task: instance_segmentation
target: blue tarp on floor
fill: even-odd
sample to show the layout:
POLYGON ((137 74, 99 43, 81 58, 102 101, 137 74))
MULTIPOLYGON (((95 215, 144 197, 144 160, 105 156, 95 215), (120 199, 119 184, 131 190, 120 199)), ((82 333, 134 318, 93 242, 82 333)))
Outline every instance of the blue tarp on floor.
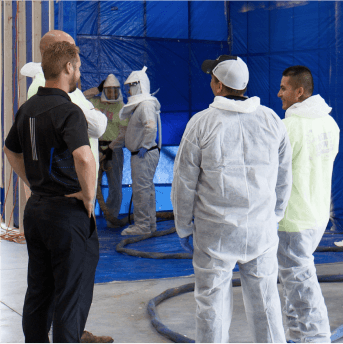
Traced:
MULTIPOLYGON (((122 240, 127 237, 121 236, 122 229, 107 228, 105 218, 97 217, 98 232, 100 244, 100 258, 96 272, 95 283, 102 283, 116 281, 128 281, 165 278, 187 276, 194 274, 194 272, 191 259, 159 259, 139 258, 118 253, 115 249, 116 245, 122 240)), ((179 243, 178 235, 176 233, 158 238, 153 238, 126 246, 129 248, 149 252, 180 253, 184 252, 179 243)), ((327 253, 315 253, 315 264, 343 262, 343 252, 327 253)), ((338 241, 343 240, 343 234, 326 234, 322 240, 320 246, 334 246, 334 241, 338 241)), ((163 230, 174 226, 174 221, 166 221, 158 223, 158 230, 163 230)), ((234 271, 238 271, 237 265, 234 271)))
MULTIPOLYGON (((115 247, 122 240, 127 237, 121 236, 122 229, 107 228, 105 219, 99 217, 97 221, 100 246, 100 257, 96 273, 95 283, 101 283, 115 281, 129 281, 173 277, 188 276, 194 273, 191 259, 156 259, 140 258, 126 255, 116 252, 115 247)), ((153 238, 127 246, 135 250, 175 253, 180 253, 185 252, 180 245, 178 237, 176 233, 158 238, 153 238)), ((158 222, 158 230, 166 229, 174 226, 174 221, 158 222)))

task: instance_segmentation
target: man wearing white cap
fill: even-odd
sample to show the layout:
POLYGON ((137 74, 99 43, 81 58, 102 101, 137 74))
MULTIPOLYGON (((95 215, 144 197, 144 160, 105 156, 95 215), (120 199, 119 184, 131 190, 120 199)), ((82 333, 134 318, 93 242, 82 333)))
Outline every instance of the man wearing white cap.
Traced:
MULTIPOLYGON (((84 92, 84 94, 96 108, 106 115, 107 119, 107 127, 105 132, 99 140, 99 145, 105 156, 104 168, 106 172, 109 190, 108 197, 106 201, 106 205, 108 210, 111 215, 117 218, 120 210, 122 199, 122 182, 124 157, 123 150, 126 130, 128 123, 128 119, 124 120, 119 120, 119 113, 123 106, 123 98, 119 81, 113 74, 109 74, 107 78, 97 87, 92 88, 84 92), (101 92, 101 96, 93 96, 101 92)), ((107 227, 116 227, 108 220, 107 219, 107 227)))
POLYGON ((156 214, 155 191, 153 180, 156 169, 159 159, 159 152, 161 148, 161 140, 160 103, 150 92, 150 82, 146 72, 147 66, 141 70, 132 72, 124 84, 129 90, 129 95, 128 102, 121 110, 119 116, 121 120, 130 118, 125 137, 125 146, 130 150, 131 154, 132 196, 134 208, 134 224, 123 230, 122 235, 137 235, 153 233, 156 229, 156 214), (156 140, 157 124, 159 127, 159 141, 157 146, 156 140))
POLYGON ((184 247, 188 244, 189 236, 194 235, 194 246, 193 263, 195 274, 195 298, 197 303, 196 318, 196 342, 229 342, 229 329, 232 316, 232 272, 237 262, 240 272, 244 303, 248 322, 253 338, 253 342, 285 342, 280 302, 277 286, 278 267, 276 254, 278 246, 277 223, 282 219, 290 195, 292 182, 292 151, 286 129, 279 117, 270 109, 261 105, 258 97, 247 98, 243 96, 246 90, 249 78, 248 66, 238 57, 223 55, 216 60, 206 60, 202 65, 202 71, 212 75, 211 88, 215 96, 213 103, 205 110, 194 115, 189 122, 184 133, 174 164, 174 176, 171 195, 177 232, 184 247))

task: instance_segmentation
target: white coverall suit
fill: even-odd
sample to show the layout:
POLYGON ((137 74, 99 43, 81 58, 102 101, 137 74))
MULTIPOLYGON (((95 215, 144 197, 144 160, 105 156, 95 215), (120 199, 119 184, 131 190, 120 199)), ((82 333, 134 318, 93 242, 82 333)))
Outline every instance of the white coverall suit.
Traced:
POLYGON ((189 122, 184 133, 175 161, 171 198, 173 205, 176 229, 180 238, 194 234, 193 240, 194 246, 193 263, 195 274, 195 298, 197 303, 196 318, 196 342, 229 342, 229 329, 232 316, 232 271, 238 261, 241 278, 246 316, 255 342, 285 342, 280 301, 277 286, 278 269, 276 256, 278 244, 277 223, 282 219, 290 195, 292 182, 291 155, 291 148, 285 126, 277 115, 270 109, 260 105, 260 98, 254 97, 243 101, 217 96, 209 108, 194 115, 189 122))
POLYGON ((160 104, 156 98, 150 95, 150 83, 143 67, 143 71, 133 71, 125 83, 133 81, 139 82, 140 93, 128 98, 128 102, 122 109, 119 114, 119 118, 123 120, 131 115, 125 136, 125 146, 131 151, 131 162, 132 190, 134 210, 134 224, 123 230, 122 235, 148 234, 156 231, 156 211, 155 188, 153 181, 154 176, 159 160, 159 152, 156 141, 157 129, 157 123, 160 110, 160 104), (142 158, 136 154, 140 148, 148 149, 142 158))
POLYGON ((313 255, 323 235, 328 223, 330 214, 331 186, 332 173, 334 160, 338 152, 339 142, 339 128, 333 118, 329 115, 331 109, 320 96, 316 95, 308 98, 304 102, 294 104, 286 110, 286 117, 283 121, 288 131, 293 153, 293 183, 291 195, 283 220, 279 224, 279 236, 280 240, 278 254, 280 281, 283 287, 285 299, 284 311, 286 318, 286 339, 298 342, 330 342, 330 329, 326 305, 317 278, 313 255))

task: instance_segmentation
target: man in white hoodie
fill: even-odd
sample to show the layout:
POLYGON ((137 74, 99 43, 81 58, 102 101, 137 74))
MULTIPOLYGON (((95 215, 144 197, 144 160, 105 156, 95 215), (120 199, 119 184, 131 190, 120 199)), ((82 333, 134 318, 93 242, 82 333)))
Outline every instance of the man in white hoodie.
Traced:
POLYGON ((249 78, 248 66, 238 57, 223 55, 216 60, 206 60, 202 65, 202 71, 212 75, 211 88, 215 96, 214 101, 207 109, 194 115, 187 125, 174 164, 174 176, 171 195, 177 232, 186 248, 187 237, 194 235, 194 247, 193 262, 195 277, 195 298, 197 303, 196 318, 196 342, 229 342, 229 329, 232 316, 232 272, 237 262, 240 270, 244 302, 248 324, 253 336, 253 342, 285 342, 280 301, 277 286, 278 265, 277 260, 278 237, 277 232, 277 223, 282 219, 291 191, 291 148, 285 126, 277 115, 270 109, 261 105, 259 97, 244 97, 249 78))
POLYGON ((313 79, 310 70, 303 66, 291 66, 284 71, 278 95, 282 101, 283 108, 286 112, 283 122, 287 128, 293 152, 292 164, 293 176, 293 182, 291 196, 283 219, 279 224, 279 237, 280 241, 278 250, 279 272, 280 281, 284 289, 285 303, 284 311, 286 318, 286 338, 291 341, 298 342, 330 342, 330 329, 326 305, 317 278, 313 255, 323 235, 329 220, 333 163, 338 152, 339 142, 339 128, 335 121, 329 114, 332 110, 320 95, 312 96, 313 90, 313 79))

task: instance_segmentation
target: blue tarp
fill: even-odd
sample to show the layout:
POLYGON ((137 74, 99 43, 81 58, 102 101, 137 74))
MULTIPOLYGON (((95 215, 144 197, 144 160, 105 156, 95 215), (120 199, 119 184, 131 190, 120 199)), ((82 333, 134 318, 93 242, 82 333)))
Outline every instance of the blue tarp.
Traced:
MULTIPOLYGON (((107 228, 106 221, 102 218, 97 218, 97 224, 100 247, 100 257, 95 276, 95 283, 102 283, 114 281, 127 281, 151 279, 187 276, 194 274, 194 271, 191 259, 156 259, 142 258, 119 253, 114 249, 119 242, 128 237, 120 236, 121 229, 107 228)), ((185 253, 180 244, 177 233, 172 234, 155 238, 151 238, 143 241, 128 245, 127 248, 145 252, 174 253, 185 253)), ((314 254, 315 258, 315 264, 336 263, 343 261, 343 252, 319 252, 314 254)), ((335 241, 339 241, 343 239, 343 234, 334 234, 330 233, 325 235, 321 241, 320 246, 329 247, 333 247, 335 241)), ((174 226, 174 220, 157 223, 157 227, 158 231, 168 229, 174 226)), ((238 266, 236 265, 233 271, 238 271, 238 266)))
MULTIPOLYGON (((231 53, 242 57, 247 61, 250 73, 250 78, 248 89, 248 96, 260 96, 262 104, 272 108, 283 119, 285 114, 277 95, 283 71, 288 67, 294 65, 304 65, 310 69, 314 78, 314 94, 320 94, 333 109, 331 114, 341 129, 343 122, 342 110, 343 106, 343 77, 342 40, 343 28, 342 23, 343 3, 331 1, 248 2, 232 1, 229 7, 232 41, 231 53)), ((331 221, 335 230, 343 231, 343 163, 342 158, 343 144, 341 139, 340 150, 335 162, 332 183, 332 196, 331 221)))
MULTIPOLYGON (((55 5, 60 22, 56 21, 56 27, 66 30, 76 38, 81 51, 82 67, 82 88, 86 89, 97 85, 110 73, 114 73, 122 84, 131 71, 147 65, 152 91, 161 88, 157 96, 162 105, 163 145, 178 146, 187 122, 193 114, 206 108, 214 100, 209 86, 210 78, 201 72, 200 66, 204 59, 215 58, 221 54, 239 55, 247 62, 250 72, 248 96, 260 96, 262 104, 271 107, 283 119, 284 113, 277 95, 283 70, 292 65, 301 64, 310 68, 314 77, 314 94, 320 94, 333 109, 332 116, 341 128, 343 118, 340 114, 343 103, 343 79, 340 72, 343 66, 342 51, 342 3, 330 1, 250 1, 116 1, 84 1, 70 2, 62 1, 55 5), (76 24, 68 22, 68 18, 75 18, 76 24)), ((331 219, 335 229, 343 231, 343 190, 342 158, 339 152, 334 166, 332 194, 332 208, 331 219)))
MULTIPOLYGON (((132 70, 140 70, 144 65, 148 67, 147 73, 150 79, 151 91, 160 90, 156 96, 161 104, 161 115, 163 138, 163 149, 155 177, 157 200, 157 209, 162 210, 171 210, 170 187, 172 180, 173 161, 184 130, 188 121, 193 114, 206 108, 214 100, 209 86, 210 77, 202 72, 200 67, 204 59, 215 58, 220 55, 229 53, 228 36, 228 3, 221 1, 202 2, 168 1, 78 1, 76 5, 76 33, 71 26, 59 25, 59 29, 65 29, 74 36, 79 47, 82 64, 81 71, 82 75, 81 80, 83 90, 96 86, 111 73, 115 74, 122 85, 132 70)), ((131 184, 129 155, 126 154, 124 159, 123 198, 121 213, 127 211, 131 193, 126 187, 131 184)), ((66 2, 56 4, 58 18, 64 18, 63 12, 72 10, 66 2)), ((105 199, 107 195, 106 179, 103 179, 103 191, 105 199)), ((96 208, 96 214, 100 214, 100 209, 96 208)))

